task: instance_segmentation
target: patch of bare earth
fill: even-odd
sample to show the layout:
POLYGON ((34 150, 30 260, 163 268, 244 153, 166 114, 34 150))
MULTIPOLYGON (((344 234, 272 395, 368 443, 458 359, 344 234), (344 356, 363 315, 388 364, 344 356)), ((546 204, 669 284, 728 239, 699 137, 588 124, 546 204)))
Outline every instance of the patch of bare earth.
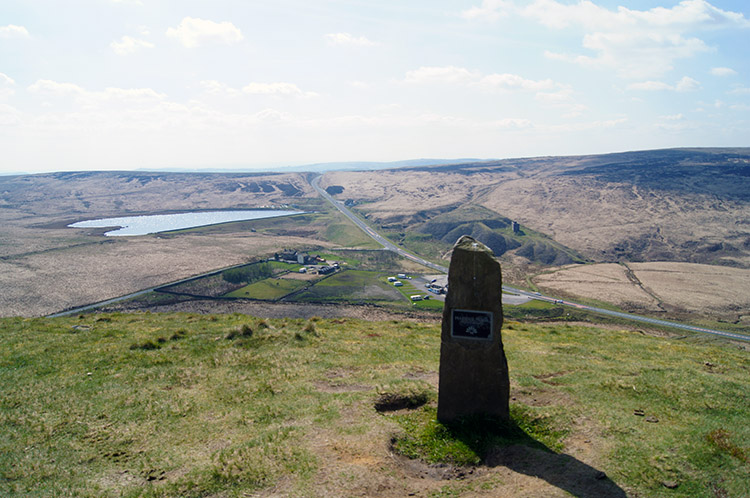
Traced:
MULTIPOLYGON (((388 414, 376 415, 374 424, 361 422, 373 419, 376 391, 372 389, 372 399, 363 401, 343 410, 334 427, 316 429, 307 442, 308 449, 316 455, 318 471, 310 481, 310 495, 315 496, 338 497, 364 496, 377 498, 428 497, 440 492, 450 493, 450 496, 515 498, 558 497, 576 496, 586 498, 625 497, 626 493, 607 477, 600 467, 609 447, 601 429, 595 421, 583 416, 575 419, 562 454, 519 445, 492 450, 483 464, 476 466, 458 466, 447 464, 428 464, 423 461, 409 459, 394 452, 390 440, 400 429, 388 414)), ((555 386, 555 379, 567 372, 557 372, 541 376, 548 386, 538 389, 521 388, 513 383, 511 387, 511 402, 534 406, 553 406, 575 402, 555 386)), ((326 379, 314 385, 319 392, 334 395, 347 392, 359 392, 368 390, 367 386, 347 382, 353 372, 344 368, 328 372, 326 379)), ((281 480, 276 486, 253 495, 258 498, 300 496, 293 478, 281 480)), ((404 374, 404 378, 424 380, 437 388, 438 376, 435 371, 414 370, 404 374)), ((399 410, 390 414, 401 414, 408 410, 399 410)))
MULTIPOLYGON (((575 420, 570 434, 566 440, 564 453, 556 453, 519 445, 492 450, 482 465, 465 467, 446 464, 430 464, 398 455, 392 449, 390 440, 400 429, 387 414, 377 416, 375 424, 361 425, 361 421, 372 417, 373 408, 372 401, 363 401, 342 412, 336 427, 319 430, 307 441, 318 462, 318 472, 312 480, 311 493, 316 496, 340 497, 363 496, 382 498, 417 496, 426 497, 442 492, 464 497, 558 497, 575 496, 592 498, 607 497, 626 497, 625 493, 598 467, 608 448, 606 441, 595 421, 582 416, 575 420)), ((543 406, 572 403, 567 395, 554 386, 555 373, 544 378, 550 382, 549 387, 533 390, 512 387, 513 403, 543 406)), ((345 383, 350 371, 332 371, 326 380, 315 386, 321 393, 335 393, 365 390, 365 386, 345 383)), ((293 480, 282 480, 278 485, 254 495, 265 498, 295 495, 293 480)), ((437 372, 415 371, 406 373, 404 378, 418 378, 433 384, 437 383, 437 372)))

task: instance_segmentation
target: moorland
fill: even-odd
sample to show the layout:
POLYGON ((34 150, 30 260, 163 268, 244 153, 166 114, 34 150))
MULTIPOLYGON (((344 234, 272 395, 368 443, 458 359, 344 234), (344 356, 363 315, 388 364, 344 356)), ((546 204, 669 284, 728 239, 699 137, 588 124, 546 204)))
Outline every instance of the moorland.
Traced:
MULTIPOLYGON (((746 149, 677 149, 588 156, 528 158, 367 171, 332 171, 323 174, 320 183, 388 238, 427 259, 446 266, 452 245, 461 234, 470 234, 491 247, 503 263, 505 282, 566 297, 606 303, 620 309, 745 329, 750 326, 750 204, 750 151, 746 149)), ((0 316, 38 316, 108 299, 230 266, 266 258, 284 248, 320 251, 335 249, 377 250, 380 246, 319 197, 310 184, 314 173, 215 173, 71 172, 0 177, 0 312, 0 316), (242 222, 138 237, 104 237, 102 229, 67 229, 69 223, 93 218, 222 209, 277 208, 285 205, 303 210, 307 214, 269 221, 242 222)), ((420 270, 404 259, 386 269, 420 270)))
MULTIPOLYGON (((0 494, 7 496, 432 496, 632 496, 697 497, 741 496, 748 481, 748 343, 629 325, 542 301, 506 306, 503 339, 511 376, 511 422, 507 426, 445 425, 435 422, 441 301, 410 301, 434 271, 385 250, 319 196, 310 183, 319 173, 214 173, 75 172, 0 177, 0 494), (68 229, 69 223, 94 218, 223 209, 280 208, 288 206, 305 212, 296 216, 239 222, 133 237, 105 237, 105 229, 68 229), (332 274, 300 272, 302 265, 268 260, 281 250, 300 251, 340 265, 332 274), (41 316, 143 290, 151 292, 58 319, 41 316), (386 278, 398 272, 415 277, 398 290, 386 278)), ((323 172, 320 184, 393 242, 433 262, 446 266, 453 242, 468 233, 491 247, 502 263, 505 283, 606 307, 747 333, 750 329, 750 149, 678 149, 593 156, 519 159, 372 171, 323 172)))

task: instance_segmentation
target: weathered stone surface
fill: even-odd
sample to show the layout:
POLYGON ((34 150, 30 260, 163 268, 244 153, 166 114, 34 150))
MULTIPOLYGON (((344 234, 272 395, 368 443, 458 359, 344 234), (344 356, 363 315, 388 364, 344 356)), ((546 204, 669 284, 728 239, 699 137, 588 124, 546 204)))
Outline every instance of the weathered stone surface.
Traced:
POLYGON ((455 244, 449 270, 449 289, 443 314, 438 407, 438 420, 448 422, 467 415, 484 414, 509 420, 509 385, 508 368, 502 342, 501 329, 503 320, 502 303, 502 280, 500 264, 495 259, 491 250, 471 237, 463 236, 455 244))

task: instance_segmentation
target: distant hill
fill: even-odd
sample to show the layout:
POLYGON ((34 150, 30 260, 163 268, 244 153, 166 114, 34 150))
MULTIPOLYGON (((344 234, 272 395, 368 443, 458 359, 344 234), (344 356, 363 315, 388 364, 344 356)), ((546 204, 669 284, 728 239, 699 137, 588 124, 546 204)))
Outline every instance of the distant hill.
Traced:
POLYGON ((360 210, 375 222, 409 231, 450 210, 471 205, 483 206, 503 217, 517 221, 594 261, 680 261, 750 267, 750 148, 700 149, 696 148, 628 152, 600 155, 526 158, 404 168, 377 172, 329 172, 321 184, 343 186, 346 197, 356 201, 360 210))
POLYGON ((225 166, 194 168, 181 168, 177 167, 140 169, 136 171, 153 172, 182 173, 215 173, 238 174, 246 173, 271 172, 289 173, 294 172, 310 172, 319 173, 342 170, 353 171, 364 171, 413 167, 451 165, 488 161, 492 159, 461 158, 457 159, 437 159, 422 158, 418 159, 385 162, 365 161, 344 161, 281 166, 277 165, 259 166, 225 166))

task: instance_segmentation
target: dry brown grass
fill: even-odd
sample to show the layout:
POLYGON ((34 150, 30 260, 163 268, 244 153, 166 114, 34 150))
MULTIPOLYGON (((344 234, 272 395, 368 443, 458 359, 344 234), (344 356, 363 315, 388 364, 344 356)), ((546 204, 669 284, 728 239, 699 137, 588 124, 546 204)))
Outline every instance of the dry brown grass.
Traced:
POLYGON ((750 270, 697 264, 666 262, 659 263, 633 263, 628 265, 634 270, 637 277, 645 287, 672 305, 689 310, 698 310, 712 314, 750 314, 750 270))
POLYGON ((580 266, 582 265, 575 265, 563 268, 557 271, 542 274, 534 277, 534 283, 545 289, 549 289, 550 293, 562 292, 609 302, 621 307, 636 308, 654 311, 658 310, 658 301, 653 297, 633 283, 628 277, 624 266, 612 263, 580 266))
POLYGON ((366 209, 369 215, 381 220, 413 214, 418 211, 435 209, 448 205, 468 202, 471 198, 474 187, 487 181, 496 182, 492 175, 479 174, 470 176, 448 173, 441 174, 425 171, 396 171, 360 172, 335 172, 325 173, 320 186, 339 185, 344 186, 344 192, 337 197, 344 199, 351 197, 367 204, 366 209))
POLYGON ((747 183, 746 177, 714 174, 717 168, 697 164, 690 172, 683 170, 683 177, 660 181, 637 179, 637 175, 617 177, 617 165, 612 166, 608 174, 568 174, 586 166, 592 158, 563 157, 510 161, 508 167, 463 169, 464 175, 444 168, 430 171, 408 170, 326 173, 322 185, 341 185, 346 190, 338 197, 355 199, 366 204, 360 208, 382 223, 407 222, 417 213, 461 204, 476 203, 552 237, 557 241, 596 261, 654 261, 673 260, 750 267, 750 253, 747 241, 750 207, 742 190, 747 183))
POLYGON ((677 310, 731 320, 740 320, 750 312, 750 270, 689 263, 655 262, 651 263, 631 263, 627 265, 605 264, 566 267, 534 277, 534 282, 545 289, 608 302, 629 310, 677 310), (633 270, 633 276, 628 278, 627 267, 633 270))
MULTIPOLYGON (((728 242, 742 248, 743 239, 737 231, 743 219, 747 219, 749 213, 747 203, 718 199, 713 195, 706 195, 699 192, 677 194, 668 190, 642 188, 622 183, 604 183, 585 177, 562 177, 534 177, 509 181, 497 186, 483 200, 484 206, 551 236, 557 241, 595 259, 618 256, 617 246, 622 248, 622 253, 653 259, 665 259, 669 257, 691 257, 689 248, 728 242)), ((726 261, 750 265, 750 257, 745 253, 739 252, 734 255, 719 255, 726 261)))
MULTIPOLYGON (((271 237, 252 233, 204 236, 186 235, 170 238, 151 237, 120 238, 95 247, 80 246, 17 257, 0 262, 0 316, 37 316, 116 297, 224 267, 245 262, 252 256, 274 253, 279 247, 308 246, 312 240, 292 237, 271 237)), ((314 241, 320 246, 326 242, 314 241)))
POLYGON ((102 236, 104 229, 70 229, 66 225, 80 220, 134 214, 221 209, 245 209, 294 203, 317 195, 302 174, 225 175, 217 174, 112 173, 55 174, 0 178, 0 316, 37 316, 108 299, 246 261, 259 256, 272 253, 284 247, 329 246, 325 242, 294 236, 266 236, 259 233, 226 231, 203 236, 198 232, 165 236, 121 237, 111 238, 102 236))

